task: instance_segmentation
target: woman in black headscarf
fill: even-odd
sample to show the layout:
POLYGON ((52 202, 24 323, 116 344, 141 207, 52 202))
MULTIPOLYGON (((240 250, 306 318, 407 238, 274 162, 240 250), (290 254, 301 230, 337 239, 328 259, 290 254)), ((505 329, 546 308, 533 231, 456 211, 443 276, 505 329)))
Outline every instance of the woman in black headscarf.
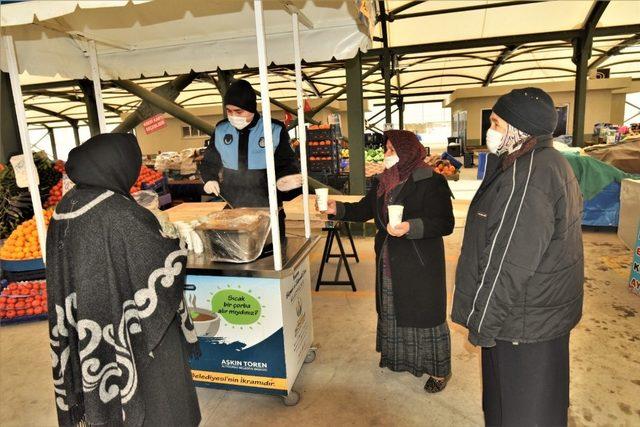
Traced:
POLYGON ((141 166, 141 152, 135 137, 129 134, 103 134, 92 138, 71 152, 66 166, 69 177, 76 185, 58 205, 49 226, 47 241, 47 274, 54 387, 59 425, 76 425, 82 422, 92 425, 168 425, 194 426, 200 423, 200 412, 188 362, 189 350, 196 351, 197 339, 183 301, 186 261, 186 254, 177 241, 163 236, 158 222, 151 212, 137 205, 128 192, 136 180, 141 166))

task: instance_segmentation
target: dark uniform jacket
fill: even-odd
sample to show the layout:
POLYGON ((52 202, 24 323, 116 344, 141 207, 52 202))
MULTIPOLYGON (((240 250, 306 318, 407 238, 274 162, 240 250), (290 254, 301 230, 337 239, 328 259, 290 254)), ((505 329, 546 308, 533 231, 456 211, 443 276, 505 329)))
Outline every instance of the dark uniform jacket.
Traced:
MULTIPOLYGON (((200 167, 200 173, 205 183, 212 180, 220 183, 222 196, 235 207, 269 207, 267 185, 266 162, 263 123, 262 117, 256 113, 251 123, 244 129, 238 130, 225 119, 217 124, 210 143, 204 153, 204 159, 200 167)), ((290 139, 285 125, 280 121, 272 120, 272 135, 273 139, 276 180, 285 176, 299 173, 298 161, 290 144, 290 139)), ((295 190, 287 193, 279 193, 279 204, 284 200, 290 200, 296 197, 300 192, 295 190)))

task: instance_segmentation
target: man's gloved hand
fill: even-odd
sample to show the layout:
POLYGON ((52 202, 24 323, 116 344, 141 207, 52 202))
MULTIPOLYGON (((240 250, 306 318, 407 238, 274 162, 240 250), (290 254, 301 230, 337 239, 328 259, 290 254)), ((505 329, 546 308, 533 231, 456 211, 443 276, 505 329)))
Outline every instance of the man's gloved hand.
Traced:
POLYGON ((180 239, 185 242, 188 250, 199 254, 203 253, 204 248, 203 243, 199 235, 194 229, 198 224, 198 222, 194 221, 190 223, 180 221, 173 224, 176 226, 180 239))
POLYGON ((301 187, 302 185, 303 178, 301 174, 291 175, 285 176, 277 180, 276 184, 279 191, 283 192, 287 192, 301 187))
POLYGON ((190 225, 185 222, 180 221, 174 223, 175 227, 176 227, 181 241, 183 241, 186 245, 188 250, 193 250, 193 243, 191 239, 191 233, 192 229, 190 225))
POLYGON ((219 196, 220 194, 220 186, 218 182, 216 181, 209 181, 205 183, 204 187, 204 191, 208 194, 214 194, 215 196, 219 196))

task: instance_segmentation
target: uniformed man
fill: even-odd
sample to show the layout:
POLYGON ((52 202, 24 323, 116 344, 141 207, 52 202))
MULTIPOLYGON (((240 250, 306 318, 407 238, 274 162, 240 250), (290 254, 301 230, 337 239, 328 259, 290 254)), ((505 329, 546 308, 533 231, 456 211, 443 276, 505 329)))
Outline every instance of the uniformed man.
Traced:
MULTIPOLYGON (((246 207, 269 207, 263 120, 257 110, 256 93, 246 80, 237 80, 229 87, 224 97, 227 118, 217 124, 209 145, 204 152, 204 159, 200 166, 200 173, 205 184, 204 189, 206 193, 221 196, 235 208, 246 207)), ((286 126, 278 120, 272 120, 272 136, 274 149, 275 171, 278 193, 278 205, 299 195, 302 181, 296 156, 290 144, 290 140, 286 126)), ((280 209, 280 220, 281 234, 284 235, 284 213, 280 209)))

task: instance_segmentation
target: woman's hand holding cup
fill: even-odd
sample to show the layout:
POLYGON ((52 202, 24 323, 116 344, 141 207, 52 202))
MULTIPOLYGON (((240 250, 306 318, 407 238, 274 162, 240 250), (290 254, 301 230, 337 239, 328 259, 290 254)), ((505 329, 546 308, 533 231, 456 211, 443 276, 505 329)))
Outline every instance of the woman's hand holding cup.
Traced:
POLYGON ((405 221, 406 222, 402 222, 394 227, 390 222, 387 226, 387 231, 391 236, 396 237, 402 237, 407 234, 410 230, 410 223, 405 221))
POLYGON ((328 215, 334 215, 337 213, 336 202, 335 200, 328 200, 327 203, 327 210, 324 212, 328 215))
POLYGON ((322 210, 319 203, 317 198, 316 201, 315 205, 316 211, 321 212, 328 215, 334 215, 338 212, 336 206, 337 204, 335 200, 327 200, 326 203, 326 210, 322 210))

